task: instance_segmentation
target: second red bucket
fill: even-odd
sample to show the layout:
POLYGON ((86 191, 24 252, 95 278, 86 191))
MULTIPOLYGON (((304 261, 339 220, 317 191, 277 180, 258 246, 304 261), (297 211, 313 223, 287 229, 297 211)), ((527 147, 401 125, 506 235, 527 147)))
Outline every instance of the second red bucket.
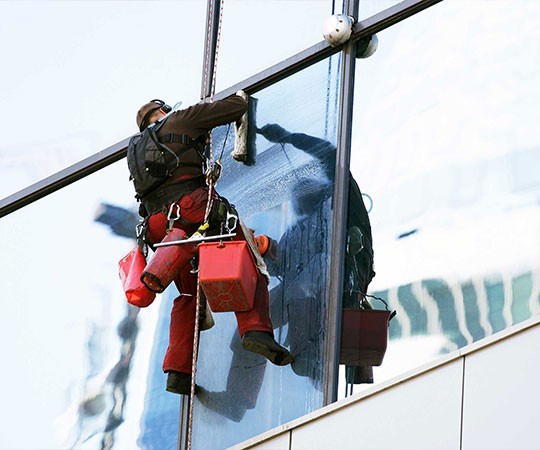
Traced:
POLYGON ((257 279, 257 270, 247 243, 243 241, 229 241, 216 243, 203 243, 199 245, 199 281, 212 312, 239 311, 246 311, 253 308, 257 279))

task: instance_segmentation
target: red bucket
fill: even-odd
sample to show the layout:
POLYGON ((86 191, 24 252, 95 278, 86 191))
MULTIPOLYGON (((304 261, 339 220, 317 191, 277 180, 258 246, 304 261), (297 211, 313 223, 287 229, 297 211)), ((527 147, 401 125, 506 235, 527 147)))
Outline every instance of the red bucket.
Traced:
POLYGON ((127 300, 132 305, 140 307, 147 307, 153 302, 156 294, 148 289, 140 280, 141 274, 146 264, 146 260, 138 245, 119 261, 119 274, 127 300))
POLYGON ((381 366, 387 346, 388 334, 388 328, 391 312, 383 310, 373 310, 351 309, 343 308, 341 341, 340 364, 352 366, 381 366))
POLYGON ((247 243, 243 241, 230 241, 219 243, 202 243, 199 247, 199 282, 212 311, 216 312, 235 311, 244 311, 251 310, 253 306, 257 280, 257 269, 247 243))
MULTIPOLYGON (((159 293, 163 292, 180 273, 183 268, 196 253, 194 244, 179 244, 167 246, 158 247, 147 264, 141 276, 141 281, 146 285, 149 290, 159 293)), ((165 234, 167 235, 163 238, 162 243, 178 241, 186 239, 187 235, 182 229, 174 228, 165 234)))

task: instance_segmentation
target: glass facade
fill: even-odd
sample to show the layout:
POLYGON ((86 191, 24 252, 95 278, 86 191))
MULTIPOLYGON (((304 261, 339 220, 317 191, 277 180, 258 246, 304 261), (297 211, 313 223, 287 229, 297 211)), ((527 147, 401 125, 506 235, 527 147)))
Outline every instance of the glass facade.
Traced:
MULTIPOLYGON (((350 171, 362 192, 373 230, 376 274, 369 293, 385 299, 398 314, 390 323, 388 349, 382 366, 373 370, 376 383, 540 314, 540 132, 535 120, 539 103, 540 5, 537 0, 483 2, 446 0, 379 33, 379 48, 371 58, 357 59, 350 171)), ((136 204, 123 160, 2 218, 0 224, 2 303, 0 338, 4 367, 0 389, 0 415, 11 426, 0 434, 0 448, 177 449, 181 432, 180 397, 166 392, 161 363, 167 345, 169 314, 176 291, 171 288, 144 310, 127 306, 117 274, 117 261, 133 247, 136 204)), ((330 255, 340 250, 331 248, 336 147, 338 140, 340 53, 252 94, 249 164, 232 161, 233 129, 222 127, 214 131, 214 157, 223 152, 224 171, 217 190, 235 204, 247 226, 273 239, 273 248, 266 260, 270 275, 271 314, 276 339, 297 358, 291 366, 277 367, 242 349, 234 313, 214 313, 215 327, 201 334, 193 428, 193 449, 225 448, 323 406, 330 255)), ((0 111, 2 122, 10 129, 0 147, 3 169, 0 196, 8 195, 135 132, 134 115, 140 104, 158 96, 173 104, 179 95, 186 105, 198 100, 204 39, 205 1, 108 3, 106 14, 93 4, 6 2, 1 7, 1 28, 21 37, 19 55, 5 38, 0 41, 3 59, 13 61, 26 49, 36 73, 21 62, 1 83, 2 98, 11 106, 0 111), (48 105, 30 133, 18 118, 28 115, 28 105, 48 105), (160 40, 140 39, 148 24, 160 24, 160 40), (103 118, 103 105, 115 102, 114 118, 103 118), (43 35, 43 41, 30 44, 25 36, 43 35), (22 22, 34 27, 32 33, 20 33, 22 22), (64 70, 53 75, 51 62, 64 70)), ((224 89, 322 40, 322 22, 332 11, 341 12, 341 2, 319 1, 225 2, 216 90, 224 89)), ((399 1, 360 0, 360 20, 397 5, 399 1)))
POLYGON ((138 448, 152 450, 173 450, 177 448, 180 422, 179 418, 181 407, 181 398, 164 390, 166 383, 166 375, 162 370, 162 363, 169 340, 169 333, 170 313, 173 301, 179 294, 173 283, 161 296, 158 315, 154 335, 151 342, 152 350, 149 361, 144 407, 141 416, 140 427, 140 434, 137 440, 138 448))
POLYGON ((2 432, 2 448, 97 448, 101 445, 116 445, 120 448, 134 448, 146 386, 147 360, 152 340, 152 316, 139 314, 139 310, 127 306, 118 276, 117 262, 134 244, 133 227, 137 220, 133 208, 125 203, 132 195, 129 185, 118 180, 128 180, 125 162, 121 161, 3 218, 0 222, 2 258, 0 263, 3 311, 0 329, 4 370, 2 374, 0 416, 11 424, 10 429, 2 432))
POLYGON ((185 103, 198 101, 205 28, 205 2, 194 0, 175 2, 44 2, 31 0, 22 2, 0 2, 0 55, 9 69, 1 74, 0 93, 3 107, 0 112, 0 120, 5 131, 0 148, 3 172, 0 181, 0 199, 65 168, 131 135, 136 132, 135 115, 138 108, 151 99, 159 97, 173 104, 182 99, 185 103), (159 37, 150 38, 158 27, 159 37))
POLYGON ((360 0, 359 5, 359 15, 358 19, 361 20, 368 18, 377 14, 385 10, 398 4, 404 0, 360 0))
POLYGON ((341 13, 341 1, 323 0, 260 0, 256 1, 226 1, 223 10, 221 36, 218 57, 216 84, 218 92, 288 58, 323 39, 322 32, 324 20, 331 15, 333 10, 341 13))
POLYGON ((221 149, 225 151, 223 175, 216 189, 234 204, 248 227, 254 229, 256 234, 265 234, 273 240, 273 246, 266 261, 271 280, 269 286, 272 318, 276 340, 289 348, 296 360, 289 366, 279 367, 267 362, 263 357, 243 350, 233 313, 214 313, 215 328, 201 333, 197 378, 200 389, 194 406, 193 449, 208 449, 223 448, 324 406, 322 389, 328 276, 328 263, 330 251, 333 184, 336 152, 336 97, 338 90, 338 56, 320 63, 252 96, 252 154, 248 165, 236 162, 229 156, 234 140, 230 135, 224 148, 227 126, 217 129, 214 140, 214 154, 221 149))
POLYGON ((540 5, 534 1, 522 1, 518 10, 511 1, 496 2, 487 9, 482 2, 445 1, 379 34, 379 49, 371 58, 357 61, 355 116, 351 170, 372 203, 371 219, 374 232, 376 276, 371 285, 374 294, 388 299, 398 314, 389 327, 391 342, 383 365, 375 371, 376 382, 438 356, 457 349, 540 313, 538 278, 540 271, 540 210, 538 206, 540 191, 540 130, 532 124, 539 110, 540 92, 535 84, 540 72, 538 61, 540 34, 536 26, 540 17, 540 5), (388 67, 400 67, 398 75, 388 67))

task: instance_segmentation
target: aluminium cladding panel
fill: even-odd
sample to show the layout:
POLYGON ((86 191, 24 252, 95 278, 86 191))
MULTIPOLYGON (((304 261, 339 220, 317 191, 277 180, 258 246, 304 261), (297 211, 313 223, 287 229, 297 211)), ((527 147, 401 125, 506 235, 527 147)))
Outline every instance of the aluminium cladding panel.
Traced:
POLYGON ((274 437, 259 444, 251 447, 246 447, 254 450, 291 450, 291 431, 288 432, 284 433, 274 437))
POLYGON ((539 448, 538 430, 540 397, 540 360, 538 356, 540 352, 540 324, 494 345, 466 356, 465 363, 462 450, 473 450, 486 448, 531 450, 539 448))
POLYGON ((460 433, 463 363, 463 358, 434 369, 426 375, 412 378, 379 393, 292 430, 291 450, 325 450, 329 449, 350 450, 411 450, 454 450, 460 448, 460 433))
POLYGON ((223 149, 223 174, 216 189, 235 205, 247 226, 254 229, 256 234, 267 234, 274 242, 271 257, 266 259, 271 278, 269 285, 272 321, 276 340, 290 349, 296 359, 292 365, 281 367, 273 365, 260 356, 246 351, 242 348, 234 313, 214 313, 215 327, 201 334, 197 379, 197 383, 201 388, 194 405, 193 450, 225 448, 322 407, 324 402, 323 388, 324 362, 327 332, 325 320, 328 302, 329 260, 332 231, 332 209, 337 133, 337 97, 339 90, 339 54, 252 95, 250 147, 253 151, 248 165, 234 161, 230 156, 234 140, 232 127, 226 142, 227 126, 216 129, 213 140, 213 150, 216 160, 223 149))

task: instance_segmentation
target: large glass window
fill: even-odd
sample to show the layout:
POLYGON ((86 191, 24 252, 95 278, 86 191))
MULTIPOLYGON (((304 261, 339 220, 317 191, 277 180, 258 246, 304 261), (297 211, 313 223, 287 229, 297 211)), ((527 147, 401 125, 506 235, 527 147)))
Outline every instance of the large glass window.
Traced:
MULTIPOLYGON (((330 253, 332 202, 336 146, 336 98, 338 86, 338 56, 320 63, 254 95, 251 158, 249 166, 236 162, 228 156, 233 140, 231 135, 225 148, 224 173, 217 187, 218 191, 236 205, 247 226, 255 230, 255 234, 265 234, 273 240, 273 247, 265 259, 271 278, 269 286, 272 318, 276 340, 289 348, 295 359, 292 365, 283 367, 274 366, 258 355, 246 351, 242 348, 234 313, 214 313, 216 325, 211 330, 202 332, 196 383, 201 387, 194 406, 193 449, 224 448, 323 406, 323 378, 329 257, 330 253)), ((219 153, 227 129, 221 128, 215 132, 214 153, 219 153)))
MULTIPOLYGON (((4 426, 0 435, 0 448, 136 448, 146 391, 148 366, 158 307, 154 304, 142 313, 127 305, 118 275, 117 261, 134 246, 135 206, 124 160, 3 218, 0 222, 0 248, 3 256, 0 262, 0 282, 2 286, 2 314, 0 318, 0 336, 3 374, 0 389, 0 415, 10 426, 4 426)), ((178 407, 170 413, 177 422, 178 407)))
POLYGON ((341 1, 323 0, 249 0, 225 0, 223 10, 222 25, 216 81, 217 91, 224 89, 293 55, 323 40, 323 23, 332 13, 334 8, 336 13, 341 12, 341 1))
POLYGON ((365 19, 375 15, 403 1, 404 0, 359 0, 359 20, 365 19))
POLYGON ((383 364, 374 374, 378 381, 445 353, 454 350, 540 313, 538 282, 540 274, 540 210, 538 203, 540 192, 540 131, 535 118, 539 114, 540 34, 537 24, 540 19, 540 4, 533 0, 521 2, 499 1, 486 6, 485 2, 444 1, 379 34, 379 50, 369 59, 359 60, 357 66, 354 133, 351 170, 364 192, 370 196, 371 216, 375 245, 375 270, 377 274, 370 287, 375 294, 387 298, 398 313, 390 326, 391 343, 383 364))
POLYGON ((136 132, 135 115, 141 105, 156 97, 172 103, 181 100, 188 103, 199 99, 205 27, 206 2, 193 0, 177 2, 140 1, 136 2, 70 2, 46 1, 0 2, 0 54, 5 68, 1 73, 0 94, 2 101, 0 121, 4 135, 0 143, 0 158, 2 162, 2 176, 0 180, 0 199, 5 197, 117 142, 136 132))

